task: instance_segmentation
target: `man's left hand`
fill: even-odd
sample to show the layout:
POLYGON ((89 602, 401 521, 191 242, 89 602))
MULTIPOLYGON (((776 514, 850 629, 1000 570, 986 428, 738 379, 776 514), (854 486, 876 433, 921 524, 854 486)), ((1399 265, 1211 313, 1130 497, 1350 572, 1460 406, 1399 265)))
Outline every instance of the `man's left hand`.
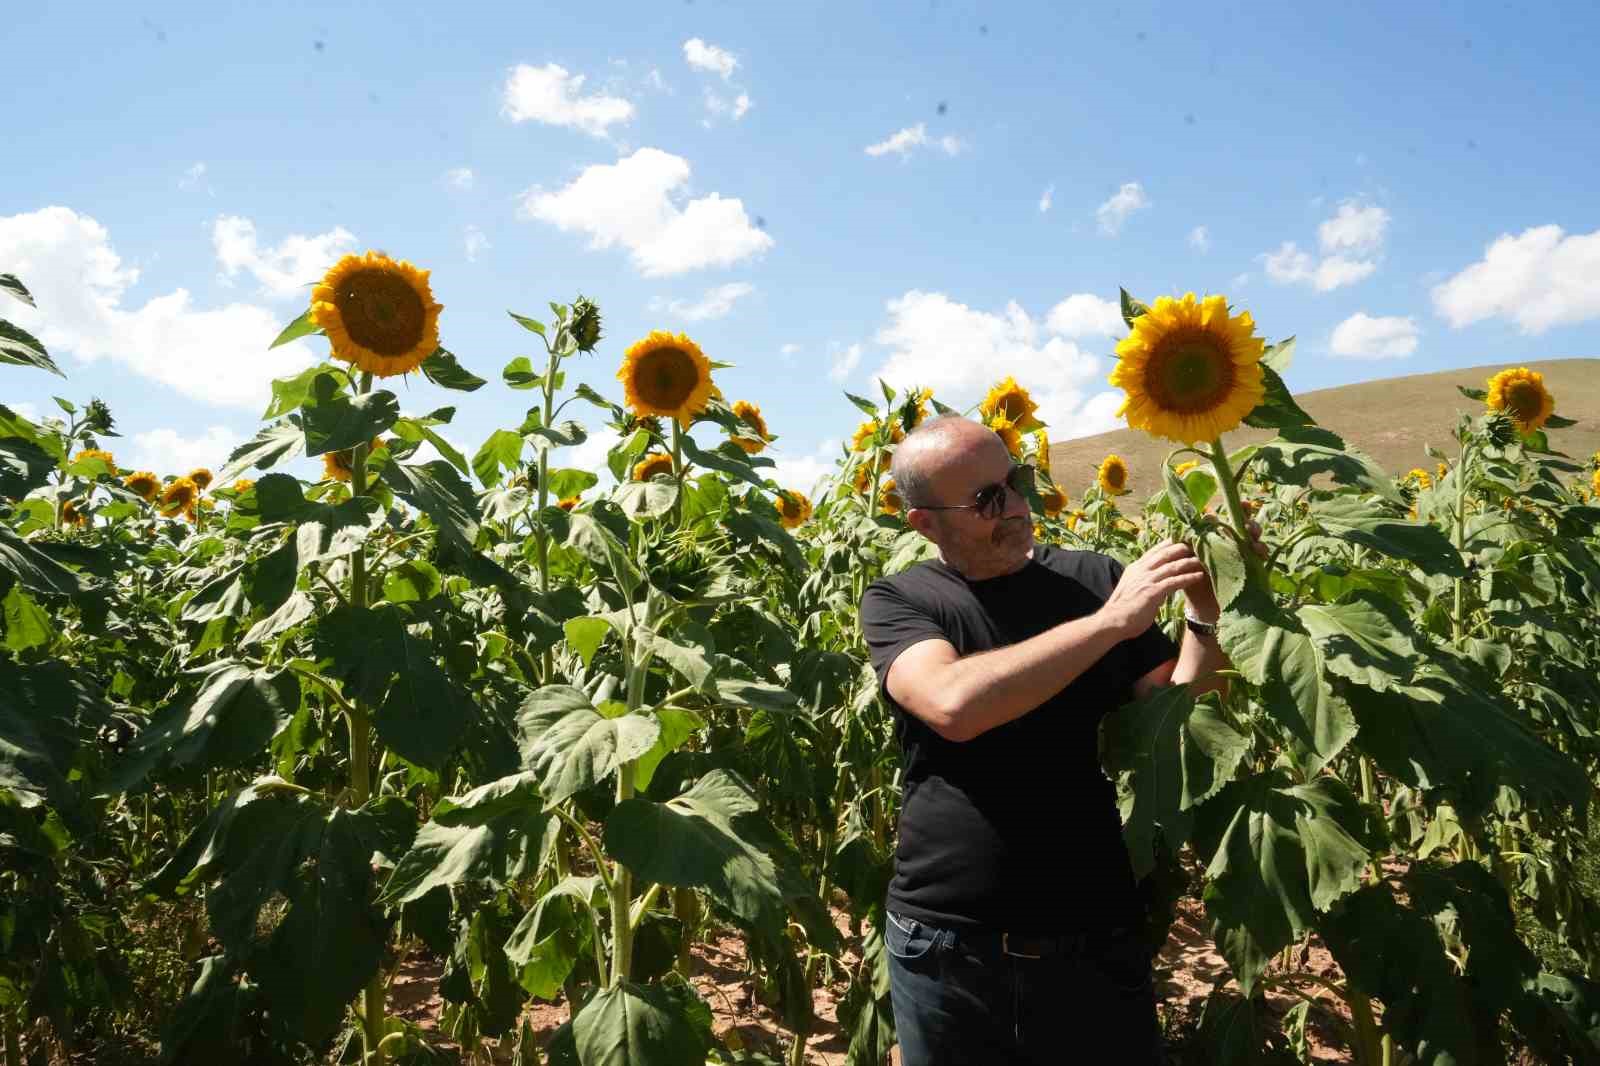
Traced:
MULTIPOLYGON (((1214 623, 1220 617, 1220 607, 1212 584, 1208 577, 1208 582, 1185 593, 1189 609, 1202 622, 1214 623)), ((1252 520, 1247 522, 1247 532, 1250 538, 1252 549, 1259 558, 1267 559, 1271 552, 1261 539, 1262 530, 1258 523, 1252 520)))

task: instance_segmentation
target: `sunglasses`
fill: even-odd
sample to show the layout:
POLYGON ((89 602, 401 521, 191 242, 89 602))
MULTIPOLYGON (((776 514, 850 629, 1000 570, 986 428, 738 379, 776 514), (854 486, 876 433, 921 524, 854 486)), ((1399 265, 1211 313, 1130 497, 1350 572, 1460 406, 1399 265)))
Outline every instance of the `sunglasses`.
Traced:
POLYGON ((974 503, 961 505, 920 505, 921 510, 973 510, 982 518, 991 520, 1000 517, 1005 509, 1007 487, 1025 499, 1034 484, 1034 469, 1031 465, 1013 462, 1005 478, 1001 481, 980 488, 973 495, 974 503))

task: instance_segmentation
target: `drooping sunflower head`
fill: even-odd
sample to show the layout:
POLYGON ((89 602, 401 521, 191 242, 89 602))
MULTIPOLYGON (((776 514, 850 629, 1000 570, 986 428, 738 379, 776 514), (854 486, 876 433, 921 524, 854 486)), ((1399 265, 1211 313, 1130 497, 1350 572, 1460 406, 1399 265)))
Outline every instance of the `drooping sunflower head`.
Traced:
POLYGON ((687 335, 653 331, 627 349, 616 377, 623 383, 626 405, 638 416, 659 415, 676 419, 686 430, 694 417, 702 411, 713 394, 710 360, 687 335))
POLYGON ((736 434, 732 437, 733 443, 748 454, 756 454, 764 450, 771 436, 758 405, 743 400, 735 402, 732 406, 732 412, 744 422, 747 432, 736 434))
POLYGON ((1022 433, 1020 428, 1003 415, 993 415, 988 421, 988 427, 1002 440, 1011 456, 1016 459, 1021 459, 1023 455, 1022 444, 1022 433))
POLYGON ((108 406, 100 398, 92 398, 87 405, 85 413, 85 427, 96 434, 105 435, 113 435, 114 420, 108 406))
POLYGON ((646 454, 633 468, 631 477, 635 481, 648 481, 659 474, 671 475, 673 471, 673 460, 670 454, 658 452, 646 454))
POLYGON ((81 527, 87 525, 89 520, 87 515, 80 510, 73 500, 63 502, 61 514, 62 521, 64 525, 81 527))
POLYGON ((1490 410, 1503 412, 1514 421, 1522 432, 1530 432, 1543 426, 1554 412, 1554 399, 1544 385, 1542 374, 1524 367, 1503 370, 1489 378, 1486 405, 1490 410))
POLYGON ((574 495, 562 499, 558 501, 557 506, 564 511, 571 512, 577 507, 580 502, 580 495, 574 495))
POLYGON ((191 510, 200 495, 200 489, 189 477, 177 477, 165 485, 160 494, 159 508, 162 514, 168 517, 176 517, 179 513, 191 510))
POLYGON ((202 492, 208 489, 213 480, 213 476, 212 471, 207 468, 201 467, 190 472, 187 476, 196 483, 202 492))
POLYGON ((1052 518, 1056 517, 1067 507, 1068 497, 1065 491, 1057 486, 1042 492, 1040 499, 1046 516, 1052 518))
MULTIPOLYGON (((349 483, 353 477, 354 449, 324 452, 324 479, 349 483)), ((386 446, 381 438, 374 438, 368 443, 368 455, 386 446)))
POLYGON ((993 386, 980 404, 980 413, 987 424, 998 418, 1003 418, 1023 432, 1037 428, 1039 424, 1034 415, 1038 408, 1026 389, 1017 383, 1011 375, 993 386))
POLYGON ((1253 318, 1247 311, 1231 317, 1225 297, 1216 294, 1197 302, 1192 292, 1180 300, 1160 296, 1148 312, 1133 320, 1132 332, 1117 345, 1118 364, 1109 378, 1111 384, 1125 389, 1126 397, 1118 412, 1132 428, 1185 443, 1209 441, 1234 428, 1262 401, 1265 391, 1260 361, 1266 345, 1255 335, 1253 318))
POLYGON ((602 317, 598 305, 586 297, 580 296, 571 307, 568 328, 578 350, 584 353, 592 353, 602 338, 602 317))
POLYGON ((879 506, 881 512, 887 514, 898 514, 904 509, 904 501, 897 489, 893 477, 884 479, 880 486, 879 506))
POLYGON ((1123 459, 1115 454, 1108 454, 1097 469, 1097 483, 1107 495, 1115 496, 1125 494, 1127 490, 1128 469, 1123 459))
POLYGON ((852 476, 852 488, 856 494, 865 495, 870 491, 873 479, 873 464, 869 462, 862 462, 857 465, 852 476))
POLYGON ((913 429, 920 425, 928 416, 928 408, 933 396, 932 389, 928 388, 913 389, 907 399, 906 414, 906 420, 909 424, 907 428, 913 429))
POLYGON ((1047 432, 1041 428, 1035 435, 1036 445, 1034 460, 1036 468, 1048 475, 1050 471, 1049 441, 1047 432))
POLYGON ((118 472, 113 454, 107 450, 89 448, 80 450, 74 457, 74 462, 86 459, 97 459, 103 462, 114 477, 118 472))
POLYGON ((326 332, 335 357, 380 377, 402 375, 416 368, 439 347, 438 319, 442 306, 434 301, 429 282, 429 272, 371 250, 362 255, 347 255, 340 259, 312 290, 311 319, 326 332))
POLYGON ((123 484, 131 492, 148 502, 154 499, 161 489, 161 481, 152 471, 139 471, 131 474, 125 478, 123 484))
POLYGON ((791 490, 785 490, 779 493, 775 502, 782 526, 787 529, 796 529, 812 516, 812 503, 804 494, 791 490))

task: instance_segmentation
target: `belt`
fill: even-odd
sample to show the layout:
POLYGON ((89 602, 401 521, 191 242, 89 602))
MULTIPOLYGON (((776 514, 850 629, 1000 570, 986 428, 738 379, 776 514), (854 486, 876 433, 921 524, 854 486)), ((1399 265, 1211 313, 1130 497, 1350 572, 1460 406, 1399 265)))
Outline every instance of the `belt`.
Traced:
POLYGON ((955 933, 955 942, 975 951, 1026 959, 1039 959, 1061 955, 1075 955, 1092 946, 1101 946, 1135 934, 1129 927, 1115 927, 1110 929, 1090 932, 1048 936, 1029 935, 1006 932, 955 933))

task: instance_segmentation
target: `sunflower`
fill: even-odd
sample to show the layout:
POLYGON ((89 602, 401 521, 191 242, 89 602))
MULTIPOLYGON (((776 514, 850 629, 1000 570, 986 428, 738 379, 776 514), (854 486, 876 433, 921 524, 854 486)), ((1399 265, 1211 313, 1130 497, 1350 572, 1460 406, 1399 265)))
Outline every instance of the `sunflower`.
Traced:
POLYGON ((637 416, 658 415, 675 418, 686 430, 694 416, 704 409, 713 393, 710 362, 699 347, 683 333, 675 335, 662 331, 653 331, 627 349, 616 377, 624 384, 625 403, 637 416))
POLYGON ((74 458, 74 462, 86 459, 100 459, 105 465, 114 477, 118 472, 112 453, 99 449, 82 449, 74 458))
POLYGON ((1019 461, 1022 457, 1022 434, 1018 426, 1002 415, 996 415, 989 420, 988 427, 999 436, 1010 454, 1019 461))
MULTIPOLYGON (((864 451, 873 445, 880 428, 880 421, 873 419, 861 423, 852 438, 850 448, 852 452, 864 451)), ((904 432, 898 422, 890 422, 890 442, 895 445, 904 439, 904 432)))
POLYGON ((1031 398, 1026 388, 1018 384, 1012 376, 1007 376, 1004 380, 994 385, 981 402, 979 409, 984 421, 989 422, 1002 417, 1021 431, 1026 432, 1038 428, 1040 424, 1034 416, 1038 406, 1031 398))
POLYGON ((1486 405, 1490 410, 1503 412, 1514 420, 1521 432, 1531 432, 1542 427, 1554 411, 1554 399, 1544 386, 1542 376, 1539 372, 1520 367, 1501 371, 1489 378, 1486 405))
POLYGON ((1174 473, 1180 478, 1199 466, 1198 460, 1189 460, 1179 463, 1174 469, 1174 473))
POLYGON ((1436 479, 1441 480, 1446 477, 1449 471, 1447 464, 1443 462, 1439 462, 1436 466, 1436 479))
POLYGON ((434 302, 428 279, 429 272, 370 250, 364 255, 347 255, 338 261, 312 291, 311 318, 330 338, 334 356, 380 377, 402 375, 416 368, 439 347, 438 318, 442 306, 434 302))
POLYGON ((128 490, 148 502, 152 501, 161 489, 160 479, 151 471, 139 471, 131 474, 125 478, 123 484, 128 490))
POLYGON ((855 493, 864 495, 870 491, 873 479, 873 463, 865 462, 857 465, 852 476, 852 487, 855 493))
POLYGON ((1121 495, 1127 493, 1128 470, 1125 461, 1115 454, 1108 454, 1097 469, 1097 482, 1104 493, 1111 496, 1121 495))
POLYGON ((771 435, 757 405, 744 401, 736 401, 732 407, 732 412, 754 431, 755 436, 733 435, 732 442, 748 454, 756 454, 765 449, 767 442, 771 439, 771 435))
POLYGON ((562 499, 558 501, 557 506, 564 511, 571 512, 577 507, 580 502, 580 495, 574 495, 562 499))
POLYGON ((778 495, 776 505, 781 524, 786 529, 795 529, 811 518, 813 509, 811 502, 804 494, 790 490, 783 490, 778 495))
POLYGON ((1034 459, 1036 468, 1048 475, 1050 471, 1050 461, 1048 433, 1041 428, 1036 435, 1036 449, 1034 459))
POLYGON ((1069 530, 1075 530, 1080 521, 1086 517, 1084 512, 1075 510, 1067 514, 1064 520, 1069 530))
POLYGON ((581 353, 592 353, 602 338, 602 317, 597 304, 581 295, 572 306, 568 326, 569 333, 581 353))
POLYGON ((177 477, 165 485, 160 494, 159 510, 165 517, 176 517, 181 512, 187 513, 192 510, 195 501, 200 495, 200 490, 194 481, 187 477, 177 477))
POLYGON ((202 492, 208 489, 213 480, 213 474, 208 468, 200 467, 190 472, 187 476, 196 483, 202 492))
MULTIPOLYGON (((324 452, 324 479, 347 483, 351 481, 353 474, 354 449, 324 452)), ((385 446, 381 438, 373 438, 368 444, 369 454, 385 446)))
POLYGON ((880 486, 879 508, 882 513, 889 514, 899 514, 903 509, 903 500, 897 489, 892 477, 884 480, 880 486))
POLYGON ((1264 398, 1263 372, 1260 363, 1265 343, 1254 335, 1254 320, 1247 311, 1230 318, 1226 299, 1218 294, 1197 302, 1192 292, 1179 300, 1160 296, 1147 313, 1135 319, 1131 333, 1116 346, 1118 364, 1109 377, 1110 384, 1123 388, 1127 396, 1116 415, 1126 415, 1130 427, 1186 443, 1209 441, 1236 427, 1264 398))
POLYGON ((648 481, 659 474, 671 475, 673 471, 673 463, 671 455, 660 452, 647 454, 633 467, 632 474, 633 481, 648 481))
POLYGON ((237 494, 242 494, 249 491, 254 488, 255 483, 253 479, 245 478, 239 478, 230 487, 231 491, 237 494))
POLYGON ((89 521, 88 516, 78 509, 73 501, 68 500, 63 503, 61 513, 61 519, 64 524, 72 526, 86 526, 89 521))
POLYGON ((928 405, 933 395, 932 390, 928 388, 913 390, 909 398, 909 402, 914 405, 911 410, 909 422, 909 428, 914 429, 926 419, 928 412, 928 405))
POLYGON ((1600 469, 1596 469, 1593 473, 1591 479, 1591 487, 1596 496, 1600 498, 1600 469))
POLYGON ((1041 500, 1046 516, 1053 518, 1058 516, 1065 508, 1068 502, 1067 494, 1057 486, 1041 494, 1041 500))
POLYGON ((1405 475, 1405 480, 1413 482, 1421 489, 1427 489, 1431 487, 1432 483, 1432 477, 1427 470, 1420 468, 1414 468, 1405 475))

